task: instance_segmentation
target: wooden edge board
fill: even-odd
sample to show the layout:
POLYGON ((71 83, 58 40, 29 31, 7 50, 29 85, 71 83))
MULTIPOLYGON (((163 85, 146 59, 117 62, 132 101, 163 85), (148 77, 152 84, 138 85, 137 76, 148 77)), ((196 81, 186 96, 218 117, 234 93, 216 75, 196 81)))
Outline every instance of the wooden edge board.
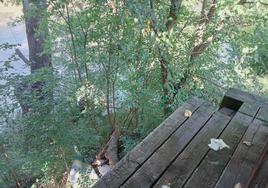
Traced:
POLYGON ((161 145, 170 135, 173 132, 182 124, 189 118, 184 115, 186 109, 194 113, 203 103, 204 101, 195 97, 185 103, 172 114, 153 131, 140 143, 132 150, 120 161, 116 164, 112 171, 103 176, 92 188, 117 188, 132 174, 137 170, 140 166, 157 148, 161 146, 161 145))
POLYGON ((264 105, 266 106, 261 106, 261 107, 256 117, 257 118, 266 122, 268 122, 268 106, 264 105))
POLYGON ((244 102, 241 107, 240 107, 238 111, 247 115, 252 116, 256 115, 255 119, 256 118, 263 121, 268 122, 268 105, 263 105, 260 103, 254 103, 244 102), (255 115, 256 111, 258 111, 257 116, 256 113, 255 115))
POLYGON ((254 95, 244 91, 234 88, 230 88, 227 92, 224 97, 229 97, 237 100, 242 102, 257 103, 255 102, 260 103, 268 105, 268 99, 265 98, 260 96, 254 95))
POLYGON ((174 161, 181 152, 199 131, 207 122, 215 112, 217 108, 208 104, 203 104, 182 126, 177 129, 163 145, 155 152, 152 155, 137 171, 135 174, 133 174, 123 186, 120 187, 125 188, 135 188, 140 187, 147 188, 151 187, 172 161, 174 161))
POLYGON ((240 168, 240 171, 236 179, 236 182, 241 182, 241 183, 244 187, 248 187, 249 183, 250 184, 254 177, 258 172, 258 170, 261 166, 263 162, 261 161, 264 160, 259 158, 262 158, 263 151, 267 153, 267 141, 268 129, 267 124, 262 121, 258 121, 257 123, 261 124, 259 129, 257 133, 256 133, 252 142, 252 147, 249 148, 249 150, 246 155, 246 159, 243 162, 240 168), (258 164, 260 161, 260 167, 258 164), (256 171, 256 172, 253 171, 257 170, 256 171))
POLYGON ((208 122, 191 142, 178 157, 171 165, 161 177, 153 187, 156 188, 162 188, 163 185, 167 185, 173 187, 181 187, 190 176, 206 154, 209 150, 208 144, 210 143, 210 138, 217 138, 229 123, 232 117, 224 114, 218 111, 212 117, 208 122))
POLYGON ((268 133, 268 127, 263 126, 264 122, 257 119, 255 119, 252 124, 251 124, 240 142, 231 159, 224 170, 215 187, 220 188, 230 187, 234 187, 237 183, 241 183, 243 187, 246 183, 245 181, 250 178, 249 177, 250 169, 247 167, 251 168, 254 163, 257 159, 259 155, 266 140, 266 137, 262 137, 268 133), (252 144, 249 146, 244 143, 242 143, 246 141, 247 144, 252 144), (248 177, 247 178, 240 178, 244 176, 248 177), (266 130, 267 131, 264 131, 264 127, 266 130), (247 164, 251 163, 251 165, 247 164))
POLYGON ((256 111, 257 113, 261 107, 261 104, 258 103, 244 102, 241 107, 240 107, 238 111, 247 115, 251 116, 255 116, 256 115, 256 111))
POLYGON ((248 127, 252 123, 253 117, 237 112, 227 127, 224 131, 219 138, 223 139, 223 141, 231 148, 227 149, 227 148, 217 151, 210 150, 199 165, 183 187, 188 188, 194 188, 198 187, 213 188, 216 183, 222 172, 230 159, 238 144, 242 138, 248 127))
MULTIPOLYGON (((264 160, 261 167, 258 172, 256 177, 253 180, 250 185, 250 187, 259 188, 268 188, 268 177, 267 179, 268 173, 268 152, 267 152, 264 157, 264 160)), ((268 140, 268 135, 267 138, 268 140)))

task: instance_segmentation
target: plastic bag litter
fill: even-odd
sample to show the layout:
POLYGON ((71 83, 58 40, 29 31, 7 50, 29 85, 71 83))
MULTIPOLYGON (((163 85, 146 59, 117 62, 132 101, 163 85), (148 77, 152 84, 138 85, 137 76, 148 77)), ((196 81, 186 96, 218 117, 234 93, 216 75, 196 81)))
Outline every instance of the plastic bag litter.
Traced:
POLYGON ((210 144, 208 144, 209 147, 215 151, 222 150, 220 149, 229 148, 227 149, 231 148, 221 139, 218 139, 212 138, 210 140, 210 144))
POLYGON ((162 187, 160 188, 170 188, 170 186, 168 185, 162 185, 162 187))

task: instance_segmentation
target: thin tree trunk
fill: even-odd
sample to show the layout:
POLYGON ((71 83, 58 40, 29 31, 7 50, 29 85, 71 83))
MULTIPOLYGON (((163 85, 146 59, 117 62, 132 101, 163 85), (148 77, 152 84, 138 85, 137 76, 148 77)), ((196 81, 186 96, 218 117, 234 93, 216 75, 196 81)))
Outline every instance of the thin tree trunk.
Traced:
POLYGON ((66 22, 67 22, 66 24, 68 25, 68 29, 70 33, 71 37, 71 41, 73 54, 74 61, 77 71, 78 77, 81 83, 82 81, 82 77, 78 62, 77 53, 75 42, 74 35, 71 25, 70 21, 70 17, 68 5, 66 5, 67 18, 66 22))
POLYGON ((206 29, 208 24, 211 20, 216 10, 216 8, 217 0, 213 0, 211 5, 207 13, 206 14, 205 7, 206 9, 207 0, 203 0, 201 15, 199 22, 199 26, 197 30, 195 35, 195 39, 194 46, 191 53, 190 60, 191 62, 200 54, 204 51, 205 47, 203 41, 204 40, 203 37, 206 31, 206 29))
MULTIPOLYGON (((208 23, 210 22, 216 10, 217 0, 212 1, 208 11, 206 11, 207 1, 208 0, 203 0, 201 14, 199 22, 198 27, 195 34, 195 40, 190 56, 190 60, 187 68, 183 75, 184 75, 180 82, 176 84, 176 86, 179 90, 184 85, 188 79, 192 74, 192 70, 194 66, 194 62, 197 57, 204 52, 209 45, 211 41, 208 41, 204 42, 204 35, 206 31, 208 23)), ((223 21, 221 19, 219 26, 215 28, 216 29, 214 30, 218 32, 223 25, 223 21)), ((213 39, 213 34, 212 37, 213 39)))
MULTIPOLYGON (((47 1, 45 0, 36 1, 32 0, 22 0, 24 17, 25 17, 26 34, 28 43, 29 51, 29 59, 27 59, 17 48, 16 52, 23 61, 30 66, 31 74, 34 76, 36 72, 46 69, 46 74, 49 78, 53 76, 52 64, 51 59, 51 49, 47 43, 49 40, 49 32, 48 28, 46 10, 47 12, 47 1)), ((42 109, 36 109, 45 112, 50 110, 52 105, 53 95, 52 88, 48 88, 47 79, 43 77, 37 81, 31 84, 25 82, 27 79, 24 80, 15 87, 15 94, 22 108, 24 113, 28 112, 33 106, 30 101, 26 100, 32 100, 32 98, 25 99, 26 96, 22 96, 26 93, 27 95, 29 94, 36 99, 44 104, 42 109)))
POLYGON ((48 41, 49 35, 48 28, 46 24, 46 15, 45 15, 47 7, 46 2, 46 0, 35 1, 31 0, 23 0, 23 10, 25 18, 26 32, 28 42, 29 52, 29 61, 31 62, 30 66, 31 70, 31 73, 34 73, 35 71, 45 67, 50 67, 52 66, 51 61, 51 56, 50 49, 45 49, 46 44, 45 46, 47 39, 48 41), (42 25, 42 31, 40 28, 42 25))
MULTIPOLYGON (((109 54, 108 67, 106 73, 106 83, 107 91, 106 95, 107 105, 107 112, 109 123, 113 131, 115 129, 112 115, 110 105, 111 102, 110 101, 111 87, 111 82, 110 84, 111 78, 110 79, 111 69, 111 49, 109 49, 109 54)), ((111 41, 109 42, 110 44, 111 46, 111 41)))
MULTIPOLYGON (((163 96, 164 104, 163 111, 164 115, 168 115, 170 110, 170 106, 172 105, 173 101, 170 96, 169 92, 168 83, 169 68, 169 63, 163 55, 162 52, 164 50, 159 47, 161 46, 158 46, 158 52, 160 65, 161 75, 161 82, 163 90, 163 96)), ((177 16, 182 0, 170 0, 170 9, 169 14, 167 18, 166 27, 167 31, 171 31, 174 27, 176 23, 177 19, 177 16)), ((159 32, 156 26, 156 22, 155 18, 152 18, 152 22, 151 26, 156 35, 158 35, 159 32)), ((150 0, 150 7, 152 12, 154 12, 154 7, 153 0, 150 0)), ((168 51, 166 51, 164 52, 168 54, 168 51)))
POLYGON ((183 0, 171 0, 171 2, 169 14, 167 24, 166 22, 166 27, 168 31, 171 31, 175 25, 177 20, 177 14, 182 1, 183 0))

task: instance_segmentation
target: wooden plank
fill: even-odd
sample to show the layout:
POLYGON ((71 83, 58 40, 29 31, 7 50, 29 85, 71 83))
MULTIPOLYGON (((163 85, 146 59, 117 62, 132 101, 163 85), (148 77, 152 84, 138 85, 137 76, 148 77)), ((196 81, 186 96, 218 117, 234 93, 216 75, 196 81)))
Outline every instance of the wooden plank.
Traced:
POLYGON ((244 102, 240 108, 239 111, 240 112, 250 116, 255 116, 259 109, 260 109, 261 105, 262 104, 256 103, 254 103, 244 102))
POLYGON ((230 161, 224 171, 222 175, 218 181, 215 187, 219 188, 234 187, 237 183, 241 183, 242 186, 245 186, 250 178, 250 174, 263 149, 266 142, 268 131, 268 127, 264 127, 265 123, 262 121, 255 119, 253 123, 249 127, 247 131, 243 137, 230 161), (245 141, 252 143, 250 147, 242 142, 245 141))
POLYGON ((236 182, 240 182, 243 185, 247 185, 248 182, 251 181, 251 174, 255 168, 255 166, 260 158, 267 142, 268 129, 267 124, 261 121, 257 121, 256 119, 256 124, 260 124, 261 125, 252 142, 253 142, 253 147, 250 147, 249 150, 245 156, 244 155, 245 158, 242 165, 241 165, 239 173, 236 179, 236 182))
POLYGON ((258 173, 256 178, 254 180, 250 186, 250 187, 259 188, 268 188, 268 153, 266 153, 263 164, 262 165, 258 173))
POLYGON ((189 142, 198 132, 211 117, 216 110, 216 107, 206 104, 204 104, 173 134, 171 136, 167 141, 167 142, 162 145, 141 167, 135 174, 131 176, 127 182, 121 188, 135 188, 139 187, 146 188, 151 186, 159 177, 173 160, 177 159, 176 158, 187 145, 189 142))
MULTIPOLYGON (((249 92, 245 92, 235 88, 230 88, 225 95, 224 98, 226 97, 234 99, 238 101, 245 102, 254 103, 258 102, 257 103, 265 104, 268 105, 268 99, 266 99, 262 97, 248 93, 249 92)), ((224 99, 223 100, 224 102, 224 99)))
POLYGON ((193 98, 186 102, 179 108, 168 118, 158 127, 153 131, 140 143, 131 151, 120 161, 116 164, 113 170, 102 177, 93 187, 96 188, 117 188, 132 174, 142 165, 158 147, 160 147, 163 142, 189 118, 184 116, 185 110, 191 110, 195 115, 195 111, 202 105, 203 101, 197 98, 193 98))
POLYGON ((263 105, 260 109, 256 117, 257 118, 262 120, 268 122, 268 105, 263 105))
POLYGON ((212 117, 209 121, 201 130, 197 135, 185 149, 178 157, 161 177, 153 188, 162 188, 162 185, 169 185, 172 187, 182 187, 182 186, 190 176, 192 173, 209 150, 208 144, 211 138, 217 138, 228 124, 232 117, 224 114, 218 111, 212 117))
POLYGON ((226 115, 230 117, 234 116, 237 111, 234 110, 229 108, 224 107, 220 109, 217 111, 221 112, 221 113, 226 115))
POLYGON ((237 112, 233 119, 229 124, 220 137, 224 141, 230 146, 230 149, 225 149, 217 151, 210 150, 206 156, 186 183, 184 187, 187 188, 193 188, 200 187, 209 188, 214 186, 220 176, 222 172, 236 148, 242 137, 246 131, 249 125, 253 121, 253 117, 237 112))

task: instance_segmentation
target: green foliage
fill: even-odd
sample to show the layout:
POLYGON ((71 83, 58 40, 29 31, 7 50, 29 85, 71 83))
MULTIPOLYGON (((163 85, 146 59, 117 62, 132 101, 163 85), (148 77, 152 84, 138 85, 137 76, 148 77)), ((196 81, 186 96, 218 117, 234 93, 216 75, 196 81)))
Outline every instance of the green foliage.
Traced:
MULTIPOLYGON (((156 1, 152 10, 149 1, 115 1, 116 13, 105 1, 93 0, 83 2, 74 0, 68 1, 48 1, 48 20, 50 39, 47 43, 46 53, 52 50, 53 60, 53 71, 44 69, 25 77, 7 73, 11 68, 10 63, 15 59, 10 59, 1 69, 0 78, 6 81, 1 83, 0 92, 4 99, 0 109, 0 120, 4 121, 6 128, 4 135, 0 133, 1 137, 0 143, 4 143, 8 157, 8 162, 2 155, 0 159, 0 168, 5 170, 0 172, 2 179, 0 186, 15 182, 11 175, 13 169, 19 177, 45 175, 44 181, 51 181, 53 176, 59 180, 70 165, 75 153, 73 147, 77 146, 82 155, 89 158, 97 153, 107 141, 114 125, 122 132, 121 140, 124 149, 120 155, 124 155, 129 151, 164 119, 167 114, 163 114, 164 100, 169 96, 163 96, 163 88, 167 88, 169 94, 175 93, 174 100, 170 106, 173 110, 185 101, 193 96, 197 96, 218 104, 224 93, 230 87, 236 87, 262 94, 267 93, 267 89, 260 84, 259 78, 267 77, 268 65, 267 51, 268 47, 268 29, 267 25, 268 11, 267 7, 258 3, 240 5, 230 1, 221 1, 218 5, 214 17, 209 21, 202 40, 206 41, 213 37, 207 48, 193 61, 190 58, 199 24, 201 5, 193 1, 184 1, 178 12, 176 24, 172 31, 168 31, 165 26, 170 6, 168 1, 156 1), (11 120, 10 116, 21 102, 14 91, 16 84, 23 83, 30 87, 35 83, 44 81, 46 83, 40 94, 27 89, 21 96, 21 100, 25 101, 33 109, 22 117, 11 120), (162 84, 160 61, 161 57, 167 61, 167 83, 162 84), (185 79, 185 83, 176 88, 173 83, 177 83, 185 79), (217 30, 219 23, 223 23, 223 29, 217 30), (153 30, 152 25, 155 19, 157 24, 153 30), (45 100, 51 95, 53 100, 45 100), (154 30, 158 29, 158 35, 154 30)), ((16 47, 9 44, 1 44, 0 49, 7 49, 16 47)), ((88 185, 85 179, 82 184, 88 185)))

